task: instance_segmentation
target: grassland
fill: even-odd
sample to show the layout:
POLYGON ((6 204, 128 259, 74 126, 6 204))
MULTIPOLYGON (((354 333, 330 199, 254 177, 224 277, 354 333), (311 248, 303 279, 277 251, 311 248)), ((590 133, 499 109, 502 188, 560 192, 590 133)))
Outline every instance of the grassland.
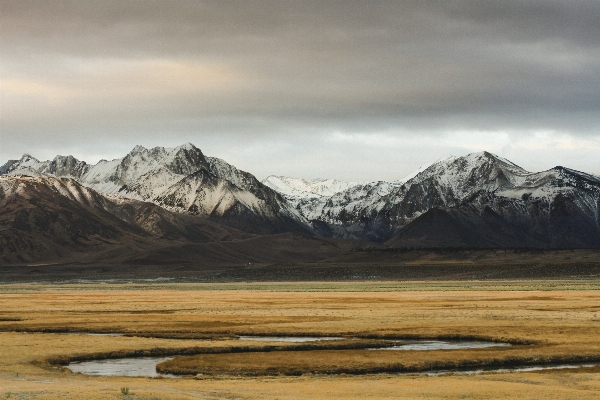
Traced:
POLYGON ((422 375, 389 373, 358 375, 327 375, 318 370, 344 368, 350 373, 361 368, 388 365, 409 367, 516 358, 547 360, 574 357, 600 358, 600 281, 582 281, 359 283, 199 284, 5 285, 0 288, 0 397, 43 399, 82 398, 190 399, 255 398, 283 399, 354 398, 597 398, 600 394, 600 369, 428 377, 422 375), (477 337, 495 340, 536 343, 506 348, 425 352, 338 350, 247 352, 260 349, 265 343, 238 341, 235 335, 293 335, 297 334, 375 337, 477 337), (121 353, 162 351, 184 353, 190 349, 225 351, 235 346, 245 346, 246 352, 198 355, 173 359, 175 365, 187 367, 204 374, 201 380, 190 378, 170 379, 99 377, 74 374, 46 361, 121 353), (117 332, 129 335, 117 337, 83 335, 76 332, 117 332), (286 376, 285 372, 304 373, 300 376, 286 376), (121 388, 129 387, 129 395, 122 395, 121 388))

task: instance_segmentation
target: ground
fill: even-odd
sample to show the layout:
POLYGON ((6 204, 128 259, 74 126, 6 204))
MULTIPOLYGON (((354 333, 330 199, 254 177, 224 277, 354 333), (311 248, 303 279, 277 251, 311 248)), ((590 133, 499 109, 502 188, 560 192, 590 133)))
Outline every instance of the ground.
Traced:
MULTIPOLYGON (((555 357, 583 356, 600 358, 600 280, 565 281, 419 282, 228 284, 57 284, 51 285, 17 284, 0 286, 0 398, 35 399, 89 398, 110 399, 219 399, 418 398, 522 398, 597 399, 600 395, 600 368, 538 372, 432 376, 392 373, 358 375, 306 373, 300 376, 260 375, 261 368, 271 365, 277 366, 282 354, 295 358, 290 362, 306 363, 306 352, 261 353, 259 358, 247 353, 207 357, 197 356, 205 374, 200 378, 162 379, 88 376, 71 372, 47 363, 57 358, 149 349, 178 349, 265 345, 236 340, 236 334, 316 334, 370 336, 396 335, 421 337, 468 336, 534 344, 513 346, 509 349, 431 352, 388 352, 381 360, 405 365, 452 359, 483 359, 510 356, 555 357), (236 361, 248 369, 259 376, 248 376, 221 368, 236 361), (121 332, 132 336, 90 336, 76 332, 121 332), (130 394, 121 394, 126 387, 130 394)), ((334 351, 332 355, 345 363, 352 359, 334 351)), ((325 354, 315 351, 313 361, 325 354)))

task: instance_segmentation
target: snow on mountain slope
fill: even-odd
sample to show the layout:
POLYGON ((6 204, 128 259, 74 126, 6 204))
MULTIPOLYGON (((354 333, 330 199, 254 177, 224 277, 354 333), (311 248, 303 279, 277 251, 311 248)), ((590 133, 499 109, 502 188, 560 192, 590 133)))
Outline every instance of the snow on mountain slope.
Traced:
POLYGON ((128 197, 149 201, 160 194, 169 187, 189 174, 194 172, 201 168, 207 168, 207 163, 201 151, 190 144, 173 148, 156 147, 152 149, 147 149, 141 146, 136 146, 125 158, 109 161, 102 161, 90 168, 88 172, 80 178, 82 184, 107 193, 118 193, 128 197))
MULTIPOLYGON (((235 192, 246 193, 226 180, 221 179, 211 174, 206 170, 200 170, 187 176, 174 185, 165 190, 156 200, 166 208, 174 211, 183 212, 188 212, 205 216, 221 216, 238 202, 239 198, 235 196, 235 192)), ((255 200, 254 202, 250 201, 244 202, 245 206, 253 210, 260 211, 256 197, 251 195, 255 200)))
POLYGON ((101 259, 112 259, 119 256, 130 256, 140 252, 144 254, 179 243, 186 245, 253 238, 252 234, 242 232, 202 218, 171 212, 153 204, 110 194, 103 194, 81 185, 72 178, 13 176, 0 176, 0 264, 55 260, 85 262, 101 259))
POLYGON ((529 176, 531 185, 492 192, 488 191, 481 191, 466 199, 456 207, 434 207, 399 230, 386 244, 393 247, 488 247, 595 248, 600 248, 600 179, 587 174, 561 167, 556 167, 550 170, 529 176))
POLYGON ((347 190, 361 183, 357 182, 346 182, 333 179, 314 179, 309 181, 305 179, 271 175, 262 181, 262 183, 283 195, 287 199, 296 205, 300 201, 304 199, 311 199, 315 198, 328 197, 342 191, 347 190))
POLYGON ((262 186, 256 178, 252 174, 239 170, 221 159, 212 157, 205 157, 208 165, 208 170, 215 176, 228 181, 235 185, 237 187, 243 190, 252 191, 262 186))
POLYGON ((411 173, 400 179, 393 182, 395 185, 399 186, 403 184, 412 179, 432 165, 440 162, 452 159, 454 159, 457 157, 450 155, 446 155, 433 162, 434 163, 424 165, 419 168, 411 173))
POLYGON ((581 211, 592 218, 598 207, 599 196, 596 191, 600 186, 600 181, 596 177, 559 167, 545 172, 531 173, 507 160, 487 152, 480 152, 461 157, 449 157, 439 160, 404 179, 394 182, 377 182, 356 185, 334 195, 315 198, 304 198, 296 203, 296 209, 322 233, 339 237, 363 239, 379 241, 384 240, 432 208, 441 207, 455 208, 483 193, 492 193, 497 197, 512 199, 529 199, 540 207, 542 203, 550 206, 556 197, 569 193, 582 205, 581 211), (584 203, 593 204, 588 208, 584 203))
POLYGON ((474 190, 484 190, 493 191, 503 188, 513 187, 525 183, 531 174, 525 170, 511 162, 487 152, 473 153, 463 157, 452 157, 436 162, 405 183, 414 184, 429 179, 436 179, 437 183, 456 198, 461 199, 472 194, 474 190))
POLYGON ((71 156, 57 156, 51 161, 47 161, 41 162, 28 154, 24 154, 20 160, 10 160, 0 168, 0 175, 14 175, 43 176, 60 176, 78 179, 88 171, 89 167, 86 163, 78 160, 71 156))
POLYGON ((123 158, 110 161, 103 160, 95 165, 89 165, 69 157, 65 159, 58 157, 53 161, 41 162, 26 154, 21 160, 13 160, 0 167, 1 174, 40 176, 72 177, 85 186, 104 193, 121 195, 129 198, 151 202, 177 212, 214 217, 221 217, 225 223, 258 232, 310 231, 310 227, 301 215, 276 192, 262 184, 251 174, 239 170, 222 160, 215 158, 206 158, 200 150, 188 143, 174 148, 155 147, 150 150, 138 145, 123 158))

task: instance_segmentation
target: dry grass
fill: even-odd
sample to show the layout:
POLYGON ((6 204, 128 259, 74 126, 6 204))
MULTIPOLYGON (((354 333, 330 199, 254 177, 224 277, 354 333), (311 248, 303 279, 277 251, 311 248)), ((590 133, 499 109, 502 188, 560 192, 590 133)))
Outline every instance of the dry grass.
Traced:
POLYGON ((585 354, 573 354, 567 349, 546 348, 539 346, 525 348, 521 347, 510 349, 433 351, 411 352, 403 351, 329 350, 231 353, 221 354, 207 354, 180 357, 159 364, 156 369, 162 373, 185 374, 220 375, 224 374, 254 376, 270 375, 341 374, 361 375, 377 373, 416 372, 442 370, 456 370, 548 364, 555 364, 593 362, 600 362, 600 353, 596 351, 585 354))
POLYGON ((0 393, 18 398, 54 399, 70 397, 115 399, 121 397, 120 387, 129 387, 131 397, 171 399, 182 398, 403 398, 597 398, 600 388, 599 369, 580 372, 567 371, 431 377, 412 375, 321 376, 242 378, 243 373, 282 372, 309 372, 313 368, 352 367, 357 369, 385 365, 417 366, 430 363, 499 359, 503 357, 559 357, 600 355, 600 292, 595 290, 563 290, 550 281, 553 291, 500 291, 462 290, 444 291, 434 285, 427 292, 425 284, 414 284, 419 291, 359 292, 298 292, 251 290, 198 290, 174 285, 157 290, 144 290, 116 285, 72 287, 3 287, 0 294, 0 393), (227 349, 233 346, 266 346, 262 344, 225 339, 235 334, 303 334, 358 335, 386 337, 390 335, 435 337, 445 335, 485 337, 500 340, 536 341, 538 345, 512 348, 427 352, 360 351, 356 350, 335 351, 244 353, 195 356, 188 360, 193 367, 218 376, 204 380, 107 377, 93 377, 37 366, 34 360, 161 348, 182 349, 195 347, 227 349), (30 333, 37 330, 112 332, 151 335, 220 338, 214 341, 182 340, 133 336, 115 337, 64 334, 30 333), (14 329, 31 332, 5 332, 14 329))

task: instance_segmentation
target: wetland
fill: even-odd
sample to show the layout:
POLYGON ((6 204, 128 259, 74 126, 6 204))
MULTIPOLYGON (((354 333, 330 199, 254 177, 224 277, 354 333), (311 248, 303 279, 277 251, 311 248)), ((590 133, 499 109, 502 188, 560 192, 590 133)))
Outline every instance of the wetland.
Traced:
POLYGON ((136 397, 165 399, 242 397, 247 398, 360 398, 366 394, 378 398, 397 398, 399 391, 409 398, 455 398, 460 396, 506 398, 596 398, 600 387, 600 317, 600 281, 492 282, 399 283, 257 284, 220 285, 150 284, 5 285, 0 288, 0 347, 0 393, 20 394, 21 398, 55 399, 69 397, 116 398, 121 387, 129 387, 136 397), (108 365, 118 359, 145 359, 151 366, 144 376, 109 376, 70 372, 70 367, 92 361, 108 365), (183 374, 181 379, 160 379, 162 373, 183 374), (382 347, 414 346, 405 351, 393 351, 382 347), (462 344, 476 342, 476 348, 462 344), (57 334, 60 330, 77 334, 57 334))

